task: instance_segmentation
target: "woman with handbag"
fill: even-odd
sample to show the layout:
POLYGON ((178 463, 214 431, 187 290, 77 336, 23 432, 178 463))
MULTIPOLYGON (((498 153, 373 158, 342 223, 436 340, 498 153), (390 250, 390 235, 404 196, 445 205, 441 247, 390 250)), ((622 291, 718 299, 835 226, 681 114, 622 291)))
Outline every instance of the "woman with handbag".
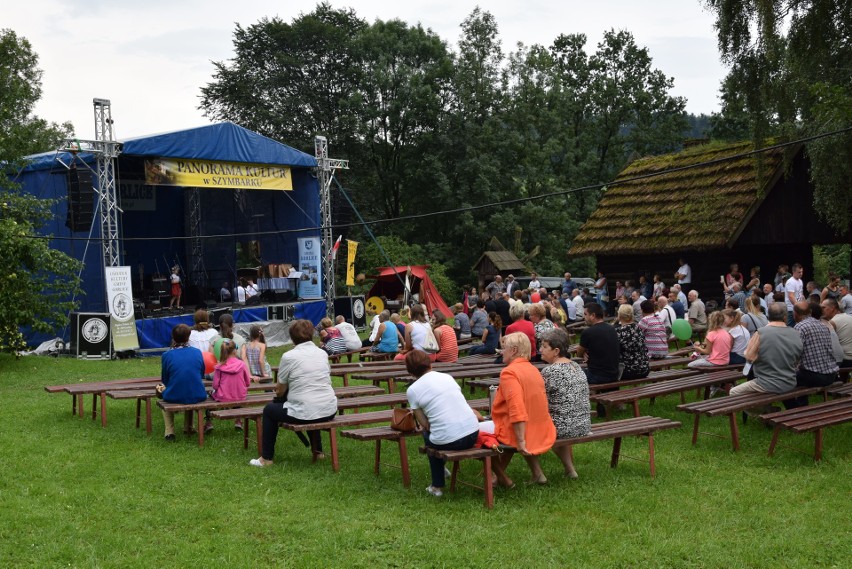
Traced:
MULTIPOLYGON (((473 447, 479 433, 479 420, 477 414, 468 404, 456 380, 448 374, 432 371, 429 355, 419 350, 413 350, 405 355, 406 368, 409 374, 416 378, 406 392, 409 404, 417 421, 423 430, 423 437, 427 447, 444 450, 465 450, 473 447)), ((431 474, 431 484, 425 490, 436 497, 442 496, 445 479, 445 461, 428 456, 431 474)))
POLYGON ((499 459, 491 461, 498 485, 513 488, 514 484, 505 471, 516 450, 524 456, 532 475, 530 484, 546 484, 547 480, 539 464, 539 456, 550 450, 556 438, 556 430, 548 410, 548 403, 544 381, 540 372, 530 363, 531 345, 529 339, 525 334, 519 332, 507 335, 503 342, 503 357, 506 367, 501 371, 499 384, 492 409, 492 421, 481 422, 480 431, 494 433, 499 441, 514 448, 505 450, 499 459))
MULTIPOLYGON (((313 343, 314 327, 309 320, 296 320, 290 326, 289 333, 295 347, 283 355, 280 362, 275 390, 276 398, 263 409, 262 456, 249 462, 252 466, 265 467, 273 464, 276 441, 280 423, 308 424, 331 421, 337 413, 338 407, 337 398, 331 383, 329 361, 326 353, 313 343)), ((311 449, 315 458, 323 458, 320 431, 308 431, 311 449)))

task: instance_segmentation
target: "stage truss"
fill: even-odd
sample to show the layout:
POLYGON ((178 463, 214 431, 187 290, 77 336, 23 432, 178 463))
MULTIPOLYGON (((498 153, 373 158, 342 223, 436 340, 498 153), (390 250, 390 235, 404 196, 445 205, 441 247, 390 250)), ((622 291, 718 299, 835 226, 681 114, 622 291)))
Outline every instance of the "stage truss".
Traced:
POLYGON ((321 249, 323 257, 326 311, 328 318, 334 318, 335 280, 334 263, 332 259, 333 239, 330 188, 335 171, 342 169, 349 169, 348 160, 334 159, 328 157, 328 142, 325 136, 315 136, 315 155, 317 162, 317 175, 319 184, 321 219, 321 249))

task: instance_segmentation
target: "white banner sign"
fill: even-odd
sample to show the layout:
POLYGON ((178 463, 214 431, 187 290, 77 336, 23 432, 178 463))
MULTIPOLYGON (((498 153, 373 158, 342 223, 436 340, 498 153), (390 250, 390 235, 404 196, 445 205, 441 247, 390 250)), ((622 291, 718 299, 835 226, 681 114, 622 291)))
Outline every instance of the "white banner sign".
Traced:
POLYGON ((132 295, 131 272, 130 267, 106 267, 105 272, 107 287, 107 296, 111 321, 111 330, 114 352, 139 349, 139 343, 136 331, 132 295))
POLYGON ((322 298, 321 253, 320 239, 316 237, 310 238, 298 238, 299 264, 299 268, 302 273, 301 279, 299 282, 299 297, 306 299, 317 299, 322 298))

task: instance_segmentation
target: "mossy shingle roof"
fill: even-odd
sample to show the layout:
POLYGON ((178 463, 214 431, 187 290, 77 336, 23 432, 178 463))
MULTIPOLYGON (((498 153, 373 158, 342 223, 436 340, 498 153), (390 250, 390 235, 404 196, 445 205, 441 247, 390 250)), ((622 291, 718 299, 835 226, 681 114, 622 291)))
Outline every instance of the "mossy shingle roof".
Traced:
POLYGON ((721 144, 711 143, 671 154, 636 160, 621 172, 604 194, 597 209, 580 229, 568 254, 573 256, 603 254, 669 253, 687 250, 705 250, 729 246, 762 201, 782 171, 784 160, 784 149, 771 149, 760 154, 730 159, 753 149, 752 143, 721 144), (722 161, 628 182, 632 178, 718 160, 722 161))

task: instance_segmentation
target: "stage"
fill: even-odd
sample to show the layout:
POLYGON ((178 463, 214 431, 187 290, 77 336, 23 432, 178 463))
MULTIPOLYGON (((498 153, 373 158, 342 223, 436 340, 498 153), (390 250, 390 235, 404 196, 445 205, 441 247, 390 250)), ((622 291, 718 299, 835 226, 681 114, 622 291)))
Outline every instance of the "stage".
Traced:
MULTIPOLYGON (((287 331, 290 322, 297 319, 307 319, 316 325, 326 315, 326 305, 324 300, 304 300, 284 303, 245 305, 233 304, 219 304, 215 307, 208 307, 214 325, 218 323, 218 318, 223 314, 230 313, 234 319, 236 332, 248 338, 248 329, 255 324, 260 324, 264 329, 267 346, 272 347, 284 345, 290 341, 287 331)), ((171 330, 178 324, 194 325, 193 316, 194 311, 188 311, 178 314, 163 310, 159 316, 156 312, 135 322, 140 351, 158 351, 169 348, 171 341, 171 330)))

